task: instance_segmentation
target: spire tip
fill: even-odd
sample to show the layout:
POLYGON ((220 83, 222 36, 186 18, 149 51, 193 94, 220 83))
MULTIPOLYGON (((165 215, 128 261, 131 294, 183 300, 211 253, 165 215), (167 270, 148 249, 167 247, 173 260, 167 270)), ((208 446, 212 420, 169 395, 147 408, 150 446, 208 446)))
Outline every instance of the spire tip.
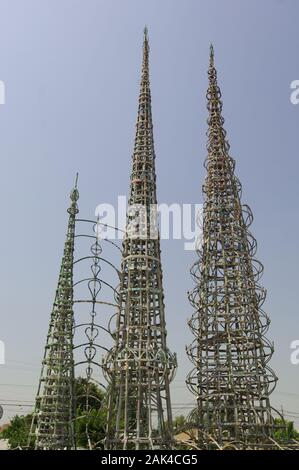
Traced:
POLYGON ((75 185, 71 192, 70 197, 73 202, 76 202, 79 198, 79 193, 77 188, 78 180, 78 171, 76 174, 75 181, 75 185))
POLYGON ((210 45, 210 63, 213 64, 214 62, 214 48, 212 42, 210 45))
POLYGON ((148 54, 149 50, 148 32, 148 29, 146 25, 145 24, 144 31, 144 36, 143 45, 144 57, 148 54))
POLYGON ((144 39, 147 40, 148 40, 148 29, 146 25, 145 24, 144 31, 144 39))

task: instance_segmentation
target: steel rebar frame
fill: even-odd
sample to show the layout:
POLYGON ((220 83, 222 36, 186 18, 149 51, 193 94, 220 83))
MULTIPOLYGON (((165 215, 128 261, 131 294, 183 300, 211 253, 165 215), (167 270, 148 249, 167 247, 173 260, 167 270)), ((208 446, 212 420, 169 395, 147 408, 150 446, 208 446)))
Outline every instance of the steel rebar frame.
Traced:
POLYGON ((273 345, 265 336, 270 322, 269 318, 262 308, 266 293, 259 283, 263 270, 262 264, 255 258, 256 250, 256 241, 249 229, 253 219, 252 213, 249 207, 241 204, 241 183, 234 174, 235 162, 229 155, 229 146, 223 125, 221 93, 217 83, 217 75, 214 63, 214 53, 211 45, 207 98, 209 115, 208 122, 208 154, 205 164, 207 175, 203 188, 205 199, 203 211, 202 245, 198 252, 198 259, 190 271, 197 285, 188 296, 194 312, 189 324, 195 339, 186 350, 195 367, 187 377, 187 386, 196 397, 197 406, 190 418, 190 422, 197 431, 198 448, 216 449, 217 445, 222 448, 231 444, 232 448, 263 448, 274 446, 273 441, 274 420, 269 397, 275 387, 277 378, 268 364, 273 352, 273 345))
MULTIPOLYGON (((101 306, 106 310, 116 310, 118 306, 118 292, 116 288, 105 280, 101 274, 101 264, 112 268, 119 284, 119 272, 112 262, 102 256, 102 244, 107 243, 121 251, 117 244, 108 239, 100 238, 100 227, 106 227, 98 221, 75 218, 78 211, 77 202, 79 195, 77 185, 71 194, 71 206, 68 210, 69 216, 68 228, 61 268, 47 339, 36 401, 28 443, 29 448, 34 446, 36 450, 63 450, 76 448, 75 437, 75 422, 83 417, 87 418, 85 431, 90 451, 92 448, 89 423, 95 398, 91 392, 94 383, 107 393, 107 386, 99 372, 102 368, 102 355, 110 350, 113 338, 111 330, 111 325, 115 312, 108 315, 107 325, 102 324, 97 318, 97 307, 101 306), (77 240, 83 238, 91 239, 90 254, 74 260, 74 249, 77 240), (81 366, 85 367, 85 397, 76 397, 75 382, 75 374, 81 366), (90 268, 91 274, 74 282, 74 268, 85 262, 91 262, 90 268), (82 233, 76 234, 75 228, 80 221, 93 226, 93 235, 82 233), (75 322, 75 316, 79 317, 79 313, 75 307, 79 305, 91 305, 88 319, 80 317, 80 321, 75 322), (76 404, 77 398, 84 398, 85 402, 84 409, 85 413, 76 417, 76 404), (100 296, 103 284, 110 293, 109 298, 105 299, 100 296), (77 291, 79 286, 87 286, 87 292, 80 295, 77 291), (110 345, 104 346, 104 335, 110 338, 110 345), (83 339, 76 341, 76 334, 83 331, 83 339), (93 373, 96 366, 97 372, 93 373)), ((98 442, 96 447, 102 447, 102 442, 98 442)), ((106 407, 106 398, 101 405, 106 407)))
POLYGON ((132 236, 128 228, 134 220, 134 215, 127 213, 127 230, 124 238, 119 295, 120 308, 117 317, 115 336, 115 346, 107 356, 104 364, 110 386, 110 398, 106 440, 105 444, 107 449, 138 449, 169 448, 172 444, 172 420, 169 384, 176 367, 176 358, 167 349, 166 338, 163 286, 159 236, 152 238, 151 233, 151 207, 156 205, 156 187, 155 160, 149 79, 149 46, 146 28, 143 46, 143 62, 135 145, 133 156, 129 206, 145 208, 145 217, 139 219, 139 223, 143 236, 132 236))
MULTIPOLYGON (((75 320, 80 320, 75 322, 74 333, 75 373, 81 366, 85 367, 84 376, 85 382, 85 392, 83 397, 75 396, 76 400, 80 397, 84 402, 84 408, 81 415, 76 417, 77 421, 85 417, 86 421, 85 432, 89 450, 103 447, 102 441, 92 445, 92 437, 89 423, 93 421, 93 411, 96 398, 93 394, 93 383, 104 392, 102 402, 97 404, 97 410, 101 406, 102 411, 108 405, 105 396, 108 392, 107 385, 103 380, 102 367, 102 358, 110 349, 113 339, 111 328, 111 322, 116 313, 109 314, 108 323, 98 318, 100 313, 99 308, 109 311, 113 309, 115 311, 118 307, 118 292, 116 288, 105 280, 106 272, 102 273, 103 266, 111 268, 117 279, 117 286, 119 282, 119 272, 112 262, 103 257, 103 243, 109 244, 121 252, 119 246, 111 240, 101 237, 102 228, 107 226, 99 222, 85 219, 76 219, 76 224, 81 223, 92 225, 94 235, 88 235, 85 231, 75 235, 76 240, 86 238, 91 239, 90 254, 79 258, 74 261, 74 266, 79 266, 86 262, 91 263, 89 267, 91 272, 88 277, 81 278, 74 282, 74 300, 75 320), (77 310, 78 304, 90 306, 89 319, 83 319, 77 310), (109 298, 105 298, 101 291, 104 286, 109 292, 109 298), (77 288, 84 286, 88 288, 82 293, 77 292, 77 288), (83 331, 83 338, 76 340, 77 335, 83 331), (110 339, 110 345, 106 342, 110 339)), ((112 229, 119 231, 116 227, 112 229)))
POLYGON ((59 450, 75 448, 75 436, 73 426, 75 414, 74 391, 73 325, 74 321, 73 308, 73 264, 75 229, 75 220, 78 209, 77 203, 79 196, 76 178, 76 184, 70 195, 71 204, 68 210, 69 218, 66 238, 56 294, 51 315, 38 389, 29 438, 28 446, 34 445, 36 450, 59 450))

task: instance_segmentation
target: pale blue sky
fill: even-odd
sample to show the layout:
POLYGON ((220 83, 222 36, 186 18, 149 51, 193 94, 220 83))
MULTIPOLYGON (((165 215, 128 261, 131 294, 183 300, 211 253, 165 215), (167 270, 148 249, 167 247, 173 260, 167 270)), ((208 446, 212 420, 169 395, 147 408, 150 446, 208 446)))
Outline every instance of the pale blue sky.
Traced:
MULTIPOLYGON (((272 400, 274 405, 299 414, 299 367, 290 364, 290 342, 299 338, 298 305, 298 129, 299 107, 290 103, 290 82, 299 78, 298 27, 299 4, 294 0, 217 0, 0 0, 0 78, 6 84, 6 104, 0 106, 1 211, 0 314, 0 339, 5 340, 7 365, 0 367, 0 400, 33 400, 57 277, 65 233, 67 200, 76 170, 80 172, 80 214, 92 218, 97 203, 115 203, 118 195, 127 194, 136 118, 143 26, 148 24, 151 50, 150 61, 159 202, 202 203, 201 188, 205 174, 203 163, 206 153, 206 94, 209 45, 213 41, 231 153, 237 162, 236 171, 243 185, 243 202, 251 205, 255 218, 252 230, 258 241, 258 257, 265 265, 264 285, 268 290, 266 309, 273 321, 267 337, 275 342, 276 351, 271 365, 281 379, 272 400)), ((162 245, 169 347, 177 352, 180 368, 173 389, 173 403, 190 403, 194 399, 185 389, 183 380, 191 367, 183 349, 191 339, 186 323, 192 312, 185 295, 192 285, 188 270, 195 258, 194 253, 184 251, 181 241, 163 241, 162 245)), ((10 406, 11 414, 18 411, 10 406)))

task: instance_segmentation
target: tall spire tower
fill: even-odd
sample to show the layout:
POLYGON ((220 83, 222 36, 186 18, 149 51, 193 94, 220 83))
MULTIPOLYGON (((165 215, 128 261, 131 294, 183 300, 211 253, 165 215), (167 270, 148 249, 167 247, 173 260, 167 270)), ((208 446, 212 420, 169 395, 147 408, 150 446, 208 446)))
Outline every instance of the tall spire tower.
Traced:
POLYGON ((132 170, 126 233, 124 238, 119 295, 120 308, 117 317, 115 336, 116 341, 115 346, 105 359, 105 366, 111 387, 106 444, 106 449, 140 449, 167 448, 172 445, 172 422, 169 384, 176 367, 176 358, 169 351, 166 344, 166 336, 159 234, 155 225, 156 185, 155 160, 149 77, 149 47, 146 27, 144 35, 142 72, 135 143, 132 161, 132 170))
POLYGON ((76 177, 76 184, 70 195, 71 203, 68 210, 69 218, 66 238, 57 288, 50 321, 38 390, 29 440, 35 443, 35 450, 56 450, 71 449, 75 447, 75 440, 73 427, 74 413, 74 370, 73 347, 73 262, 75 227, 75 219, 78 212, 77 201, 79 197, 76 177))
POLYGON ((208 154, 205 164, 207 175, 203 187, 205 199, 203 211, 203 237, 198 260, 191 269, 197 287, 188 296, 195 310, 189 324, 195 338, 187 352, 195 367, 187 377, 187 385, 197 398, 197 407, 192 416, 192 421, 198 430, 198 439, 200 448, 214 448, 215 439, 220 446, 229 446, 241 448, 260 447, 270 445, 273 426, 273 420, 269 397, 275 386, 277 378, 268 365, 273 352, 273 346, 265 337, 270 322, 268 317, 262 308, 265 298, 265 290, 258 284, 263 271, 261 263, 255 259, 256 241, 249 230, 253 217, 249 206, 241 204, 241 185, 234 172, 235 162, 229 155, 229 146, 223 125, 221 93, 217 83, 217 75, 214 63, 214 51, 211 45, 208 75, 209 85, 207 93, 208 109, 208 154))

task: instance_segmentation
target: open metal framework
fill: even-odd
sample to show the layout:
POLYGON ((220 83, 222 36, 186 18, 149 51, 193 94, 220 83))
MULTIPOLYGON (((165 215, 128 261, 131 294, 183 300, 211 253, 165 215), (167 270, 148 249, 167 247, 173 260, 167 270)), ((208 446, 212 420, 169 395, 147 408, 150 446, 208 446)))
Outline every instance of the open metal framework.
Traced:
MULTIPOLYGON (((133 156, 127 225, 122 250, 112 241, 101 236, 102 223, 77 218, 79 193, 76 184, 71 193, 67 231, 57 288, 49 326, 28 446, 40 450, 76 449, 76 422, 83 417, 86 423, 85 433, 89 448, 124 449, 165 449, 177 446, 173 436, 170 394, 170 383, 176 371, 176 357, 167 348, 163 284, 159 235, 156 212, 156 184, 155 159, 149 78, 149 46, 146 28, 143 46, 143 61, 136 134, 133 156), (89 426, 94 404, 93 384, 99 385, 109 397, 109 402, 99 404, 108 407, 106 439, 94 444, 89 426), (86 384, 82 413, 77 416, 75 387, 75 371, 84 375, 86 384), (120 270, 102 254, 102 243, 111 244, 122 258, 120 270), (84 247, 83 255, 74 260, 74 249, 79 240, 88 240, 88 253, 84 247), (77 223, 93 226, 93 233, 77 232, 77 223), (113 280, 101 270, 106 267, 112 270, 113 280), (80 268, 87 264, 89 271, 84 275, 80 268), (74 280, 74 268, 79 269, 78 280, 74 280)), ((241 183, 235 175, 235 162, 229 155, 229 146, 223 124, 221 94, 217 81, 213 48, 211 47, 207 97, 208 105, 208 155, 205 161, 207 175, 203 188, 205 197, 201 245, 198 249, 198 259, 190 270, 196 284, 189 297, 194 312, 189 323, 194 339, 187 352, 194 366, 187 378, 187 386, 196 397, 197 403, 184 430, 187 436, 183 444, 195 449, 236 449, 299 448, 296 442, 277 442, 274 438, 275 425, 274 413, 280 414, 270 406, 270 396, 278 380, 269 365, 274 346, 266 337, 270 321, 263 309, 266 293, 259 283, 264 268, 255 257, 257 244, 249 229, 253 219, 250 207, 241 204, 241 183)))
POLYGON ((151 213, 156 204, 156 187, 155 160, 149 79, 149 47, 147 33, 145 28, 143 48, 143 62, 136 135, 132 166, 131 183, 126 233, 124 238, 119 295, 120 306, 115 328, 115 345, 105 359, 105 366, 110 387, 110 398, 106 442, 106 449, 138 449, 169 448, 172 444, 172 421, 169 384, 176 368, 176 357, 169 352, 166 342, 166 336, 159 234, 155 228, 155 218, 151 213))
POLYGON ((234 173, 235 162, 229 155, 229 146, 223 125, 221 93, 217 83, 217 75, 214 63, 214 53, 211 45, 207 98, 209 115, 208 122, 208 154, 205 164, 207 175, 203 187, 205 198, 203 213, 202 242, 198 252, 199 257, 190 271, 197 285, 188 296, 195 311, 189 324, 195 338, 187 352, 194 366, 187 379, 187 385, 196 397, 197 405, 190 418, 190 424, 194 427, 198 448, 262 448, 276 446, 273 440, 274 420, 269 397, 275 386, 277 379, 269 364, 273 351, 273 345, 265 336, 270 322, 268 317, 262 308, 266 293, 259 283, 263 270, 262 264, 255 258, 256 250, 256 241, 249 230, 253 217, 249 206, 241 204, 241 184, 234 173))
MULTIPOLYGON (((120 273, 112 261, 113 255, 118 259, 121 254, 121 249, 115 242, 106 238, 105 231, 106 226, 98 221, 83 219, 76 219, 76 250, 83 253, 74 262, 75 273, 74 286, 74 311, 75 315, 74 338, 74 347, 75 375, 83 381, 84 385, 81 396, 76 392, 76 402, 81 404, 76 417, 76 423, 80 425, 79 421, 83 419, 85 424, 84 432, 88 449, 91 450, 104 448, 102 440, 96 442, 93 434, 97 432, 92 425, 95 410, 106 413, 107 405, 107 385, 102 372, 102 359, 109 351, 113 343, 113 337, 111 329, 111 324, 118 308, 118 293, 117 289, 120 273), (94 393, 94 385, 103 392, 101 399, 96 397, 94 393)), ((114 227, 110 227, 115 231, 120 231, 114 227)))
MULTIPOLYGON (((109 244, 119 258, 121 251, 117 243, 105 238, 105 225, 97 221, 76 218, 78 211, 77 201, 79 197, 77 183, 71 194, 71 205, 68 210, 69 219, 66 239, 57 289, 49 326, 38 389, 29 438, 28 446, 37 450, 59 450, 76 449, 76 424, 84 418, 87 445, 90 450, 104 447, 102 442, 94 442, 90 425, 93 419, 93 411, 107 406, 105 395, 107 388, 102 371, 102 360, 113 344, 113 338, 111 330, 111 323, 118 307, 118 293, 116 288, 119 283, 119 271, 112 262, 103 256, 103 244, 109 244), (79 396, 76 389, 75 376, 81 378, 84 384, 83 390, 84 396, 79 396), (100 403, 94 403, 98 398, 93 395, 94 384, 103 391, 103 398, 100 403), (77 404, 80 400, 80 412, 77 416, 77 404), (74 259, 75 247, 77 253, 83 253, 74 259), (86 242, 80 247, 82 241, 86 242)), ((113 257, 110 250, 108 255, 113 257)), ((119 229, 112 227, 114 231, 119 229)))
POLYGON ((66 238, 57 288, 50 321, 38 390, 29 439, 29 446, 33 441, 36 450, 58 450, 75 448, 74 417, 75 413, 74 388, 73 328, 74 324, 73 305, 73 265, 75 230, 75 220, 78 209, 77 203, 79 196, 76 179, 76 184, 70 195, 71 204, 68 210, 69 218, 66 238))

